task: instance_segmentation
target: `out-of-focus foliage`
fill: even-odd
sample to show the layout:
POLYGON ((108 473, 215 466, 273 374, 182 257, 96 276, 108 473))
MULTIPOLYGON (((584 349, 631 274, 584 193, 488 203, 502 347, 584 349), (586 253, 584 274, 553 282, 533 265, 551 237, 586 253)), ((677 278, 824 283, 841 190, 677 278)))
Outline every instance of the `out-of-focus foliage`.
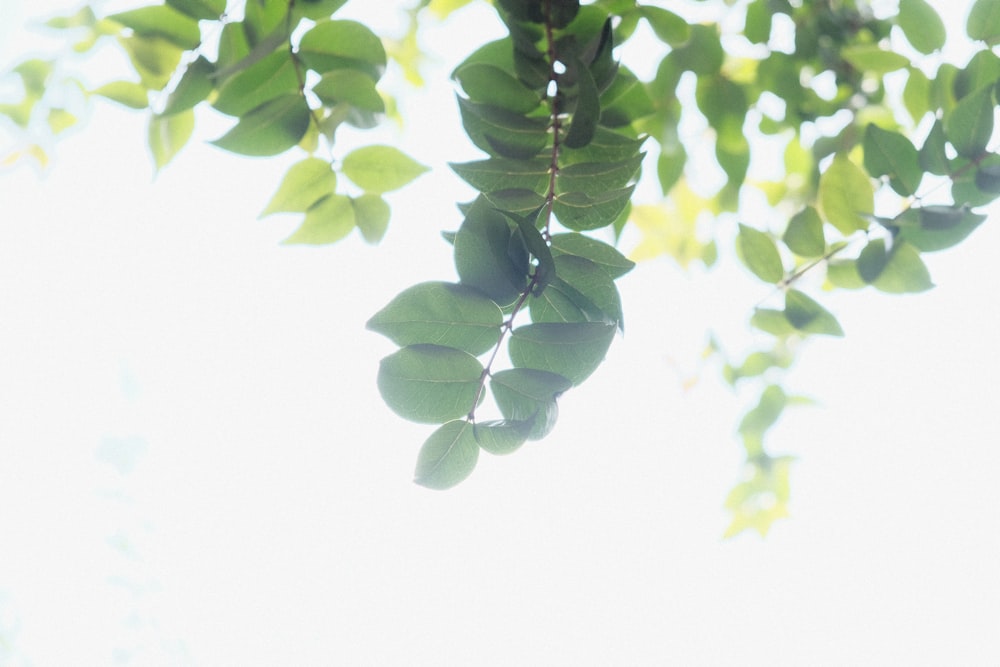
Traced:
MULTIPOLYGON (((437 425, 418 455, 416 481, 431 488, 449 488, 472 473, 481 451, 503 455, 547 434, 557 421, 557 398, 595 372, 625 319, 615 281, 634 265, 608 241, 630 226, 640 239, 632 259, 669 256, 682 267, 715 265, 721 244, 732 244, 748 275, 770 294, 749 316, 761 345, 735 360, 711 344, 727 384, 756 387, 756 400, 736 428, 746 453, 747 474, 724 503, 733 516, 727 536, 752 528, 763 534, 788 510, 790 457, 769 451, 766 436, 788 406, 803 402, 781 384, 807 338, 845 335, 834 314, 821 304, 823 290, 871 288, 889 294, 919 293, 933 286, 922 256, 963 242, 986 219, 979 209, 1000 195, 1000 154, 993 150, 1000 75, 1000 14, 993 0, 972 2, 965 31, 980 49, 966 64, 946 63, 938 54, 949 38, 940 17, 925 0, 900 0, 896 13, 877 13, 866 1, 737 0, 695 3, 716 8, 717 21, 696 20, 688 3, 643 3, 632 0, 496 0, 507 36, 482 45, 453 69, 463 131, 484 157, 451 166, 479 194, 460 208, 464 220, 444 238, 453 245, 457 282, 421 282, 400 294, 369 320, 369 327, 400 346, 378 369, 378 388, 389 407, 410 420, 437 425), (636 201, 643 162, 663 199, 636 201)), ((390 146, 366 146, 332 159, 318 156, 322 144, 334 156, 338 128, 373 128, 391 106, 380 77, 391 60, 414 85, 422 82, 421 32, 427 20, 441 20, 470 0, 424 0, 410 7, 405 34, 377 36, 368 26, 336 17, 345 0, 172 0, 103 17, 89 7, 46 24, 71 36, 72 50, 82 52, 109 41, 133 64, 134 77, 89 88, 64 72, 60 58, 24 60, 6 74, 19 82, 20 94, 1 101, 0 114, 25 137, 52 137, 73 126, 85 99, 95 95, 150 114, 148 141, 158 170, 168 164, 196 131, 196 118, 203 107, 233 117, 232 128, 212 143, 232 153, 261 157, 302 150, 261 214, 301 213, 303 224, 286 242, 316 244, 335 242, 357 228, 367 241, 380 240, 391 216, 383 194, 404 186, 425 171, 420 163, 390 146), (346 178, 355 194, 338 189, 346 178)), ((45 164, 47 141, 24 141, 4 155, 5 165, 31 158, 45 164)))

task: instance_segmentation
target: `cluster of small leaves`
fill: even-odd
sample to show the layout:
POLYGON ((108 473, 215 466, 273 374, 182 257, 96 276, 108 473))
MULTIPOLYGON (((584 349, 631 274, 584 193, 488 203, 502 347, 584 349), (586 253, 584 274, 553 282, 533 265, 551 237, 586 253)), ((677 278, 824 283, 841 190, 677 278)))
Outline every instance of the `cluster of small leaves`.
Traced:
MULTIPOLYGON (((745 137, 754 133, 785 141, 785 176, 778 182, 753 184, 766 193, 782 225, 739 223, 735 241, 737 256, 755 277, 773 286, 781 307, 757 307, 750 324, 771 336, 769 343, 737 363, 724 363, 725 380, 734 385, 753 378, 761 387, 759 398, 740 423, 739 432, 746 450, 749 474, 726 499, 733 516, 727 535, 753 528, 764 534, 774 520, 786 514, 788 457, 770 455, 764 448, 763 436, 789 404, 796 402, 777 383, 793 362, 801 340, 816 335, 843 336, 837 318, 800 287, 800 278, 826 269, 825 289, 870 287, 889 294, 918 293, 933 287, 921 254, 946 249, 964 240, 986 217, 975 210, 1000 195, 1000 154, 990 151, 1000 76, 1000 58, 989 48, 1000 41, 1000 14, 989 0, 975 2, 967 23, 967 34, 984 46, 963 68, 943 63, 931 77, 899 50, 931 54, 947 40, 942 20, 924 0, 901 0, 898 15, 877 20, 864 2, 800 3, 755 0, 747 5, 743 37, 755 46, 742 55, 723 54, 715 26, 692 26, 685 42, 674 45, 661 62, 655 79, 646 85, 656 110, 645 126, 653 137, 662 136, 658 174, 664 194, 684 193, 683 148, 674 144, 680 102, 663 93, 675 89, 682 71, 692 71, 697 79, 695 100, 714 136, 716 157, 727 181, 712 199, 718 210, 737 209, 746 179, 750 155, 745 137), (883 77, 897 75, 909 120, 894 114, 883 77), (794 35, 794 52, 779 49, 776 42, 794 35)), ((641 7, 633 12, 649 19, 641 7)), ((663 24, 656 34, 666 36, 663 24)))
POLYGON ((604 122, 622 76, 612 54, 611 15, 599 6, 581 6, 577 0, 500 1, 498 9, 510 35, 481 47, 456 68, 453 76, 464 92, 458 99, 463 125, 472 142, 489 157, 452 166, 456 173, 480 193, 473 202, 460 206, 465 218, 457 231, 445 236, 453 244, 458 283, 428 282, 406 289, 369 320, 368 326, 403 347, 381 361, 377 384, 387 404, 399 415, 418 422, 443 424, 423 443, 416 467, 416 482, 431 488, 449 488, 469 476, 481 451, 503 455, 548 434, 556 422, 558 396, 589 377, 600 364, 617 331, 623 328, 621 300, 614 282, 634 265, 609 244, 582 233, 622 223, 642 162, 641 137, 626 124, 604 122), (478 418, 488 388, 497 408, 498 419, 478 418), (503 348, 512 367, 497 370, 503 348))
MULTIPOLYGON (((387 228, 390 210, 382 194, 404 186, 426 169, 392 146, 367 146, 345 155, 335 171, 331 162, 315 156, 322 139, 332 148, 337 130, 345 124, 360 129, 373 128, 386 110, 383 97, 376 87, 388 61, 381 39, 359 22, 331 18, 347 0, 245 0, 242 15, 224 0, 167 0, 164 4, 147 6, 98 18, 88 6, 71 16, 48 20, 47 27, 75 35, 74 51, 87 51, 105 37, 115 39, 130 61, 135 77, 108 82, 85 92, 136 109, 149 111, 148 143, 157 170, 169 163, 194 134, 196 107, 202 104, 236 119, 235 125, 212 143, 222 149, 245 156, 275 156, 298 146, 309 155, 292 166, 261 216, 285 212, 304 213, 302 224, 286 243, 322 244, 335 242, 357 227, 367 241, 379 241, 387 228), (337 172, 352 181, 361 194, 354 196, 338 193, 337 172)), ((20 101, 0 106, 0 112, 25 129, 36 115, 44 113, 53 132, 61 131, 75 120, 67 111, 43 103, 53 62, 35 59, 20 64, 12 70, 23 80, 24 96, 20 101)), ((42 149, 36 145, 23 153, 42 158, 42 149)))

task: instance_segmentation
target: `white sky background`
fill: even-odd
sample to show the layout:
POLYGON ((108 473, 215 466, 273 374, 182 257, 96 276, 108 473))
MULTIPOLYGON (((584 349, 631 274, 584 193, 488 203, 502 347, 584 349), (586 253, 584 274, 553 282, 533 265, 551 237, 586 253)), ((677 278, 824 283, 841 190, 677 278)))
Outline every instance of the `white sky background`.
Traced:
MULTIPOLYGON (((787 385, 820 400, 824 407, 791 409, 770 435, 769 450, 794 454, 792 519, 778 523, 765 541, 751 533, 723 542, 725 494, 739 475, 738 415, 750 398, 722 388, 712 367, 693 391, 683 392, 673 364, 692 369, 710 326, 737 341, 747 339, 746 316, 767 290, 738 266, 686 277, 665 260, 645 263, 621 281, 628 330, 590 381, 563 396, 559 424, 549 437, 502 459, 483 454, 473 477, 449 492, 431 492, 409 482, 418 447, 433 428, 405 422, 383 406, 374 384, 378 361, 393 344, 362 329, 365 320, 402 289, 425 279, 452 279, 450 249, 438 235, 461 222, 453 204, 471 195, 444 164, 478 157, 460 130, 447 81, 439 81, 410 101, 407 134, 364 134, 360 140, 396 142, 435 170, 392 198, 394 217, 382 246, 369 247, 356 238, 320 249, 278 246, 297 224, 295 217, 255 220, 293 156, 253 161, 193 143, 152 182, 142 116, 100 102, 88 126, 59 145, 53 170, 40 179, 27 168, 0 175, 0 628, 1 665, 1000 665, 1000 418, 994 386, 1000 367, 995 271, 999 234, 992 218, 962 246, 927 257, 937 289, 902 299, 867 291, 822 296, 848 331, 844 340, 818 340, 805 351, 787 385)), ((444 73, 477 44, 489 11, 468 10, 426 43, 442 50, 444 73)), ((10 27, 69 3, 1 1, 2 62, 33 48, 33 37, 10 27)), ((971 2, 951 4, 947 16, 959 27, 971 2)))

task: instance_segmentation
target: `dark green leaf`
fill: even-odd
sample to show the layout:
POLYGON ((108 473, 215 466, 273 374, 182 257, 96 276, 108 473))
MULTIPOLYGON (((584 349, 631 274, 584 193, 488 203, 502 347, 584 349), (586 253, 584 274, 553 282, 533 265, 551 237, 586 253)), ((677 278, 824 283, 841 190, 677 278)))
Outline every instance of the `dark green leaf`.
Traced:
POLYGON ((559 194, 554 201, 553 210, 560 223, 571 230, 582 231, 597 229, 612 224, 629 202, 635 186, 597 194, 593 196, 585 192, 572 192, 559 194))
POLYGON ((401 188, 428 170, 427 167, 417 162, 395 147, 384 145, 374 145, 356 149, 345 156, 342 165, 342 173, 367 192, 378 193, 388 192, 401 188))
POLYGON ((494 302, 477 291, 463 285, 440 282, 425 282, 409 288, 398 295, 366 323, 368 328, 384 335, 400 346, 427 343, 460 349, 471 354, 480 355, 497 345, 503 316, 501 310, 494 302))
POLYGON ((199 20, 214 20, 219 19, 226 9, 226 0, 166 0, 166 4, 194 19, 199 20))
POLYGON ((208 97, 214 87, 211 76, 215 69, 212 63, 202 56, 190 63, 174 89, 170 94, 161 115, 171 115, 192 108, 208 97))
POLYGON ((873 124, 869 124, 864 134, 864 165, 870 176, 888 176, 893 189, 900 194, 906 196, 914 195, 918 190, 923 174, 919 161, 917 150, 907 138, 896 132, 885 130, 873 124))
POLYGON ((211 143, 231 152, 253 156, 265 156, 276 155, 295 146, 302 138, 308 128, 310 120, 310 112, 305 100, 301 95, 294 94, 281 96, 267 102, 243 115, 237 124, 224 135, 211 143))
POLYGON ((468 477, 474 469, 477 462, 480 448, 475 436, 473 423, 463 420, 454 420, 442 425, 425 441, 418 455, 414 482, 431 489, 442 490, 453 487, 468 477))
POLYGON ((590 143, 594 136, 601 116, 601 105, 600 98, 596 85, 590 72, 580 61, 576 59, 575 64, 578 89, 575 104, 570 122, 569 130, 564 139, 564 144, 570 148, 580 148, 590 143))
POLYGON ((752 273, 762 280, 769 283, 779 283, 784 277, 784 268, 776 244, 770 235, 741 223, 739 227, 739 232, 736 242, 737 253, 739 258, 752 273))
POLYGON ((919 159, 920 165, 923 170, 936 175, 944 175, 949 173, 949 162, 946 151, 946 139, 944 134, 943 125, 940 120, 936 120, 932 126, 926 139, 919 152, 919 159))
POLYGON ((923 252, 943 250, 959 243, 968 237, 988 216, 975 213, 964 207, 933 205, 904 211, 894 222, 900 225, 899 237, 923 252))
POLYGON ((496 190, 483 195, 497 210, 516 213, 522 213, 537 212, 545 202, 545 198, 533 190, 520 188, 496 190))
POLYGON ((993 132, 994 116, 992 97, 992 84, 981 87, 960 100, 952 110, 944 117, 943 132, 960 156, 976 158, 983 154, 993 132))
POLYGON ((785 305, 785 316, 790 324, 800 332, 806 333, 830 335, 839 337, 844 335, 843 330, 833 315, 808 296, 798 290, 790 289, 786 292, 785 305))
POLYGON ((427 423, 441 423, 464 416, 474 408, 483 368, 475 357, 461 350, 433 345, 413 345, 401 349, 381 361, 377 381, 378 387, 383 399, 390 408, 403 417, 412 421, 427 423))
POLYGON ((540 323, 523 326, 513 330, 510 340, 509 351, 511 360, 516 367, 544 370, 561 375, 578 384, 588 377, 601 363, 614 336, 616 328, 614 324, 599 322, 582 322, 578 323, 540 323))
POLYGON ((782 239, 786 246, 793 252, 801 257, 818 257, 823 255, 827 249, 823 231, 823 224, 821 218, 813 207, 809 206, 798 213, 790 220, 782 239))
POLYGON ((556 276, 573 291, 567 293, 573 300, 577 293, 585 299, 575 304, 585 311, 596 309, 601 319, 615 324, 623 330, 623 317, 620 297, 611 277, 603 268, 585 258, 565 253, 554 258, 556 276))
POLYGON ((475 62, 461 65, 454 71, 454 77, 458 80, 466 94, 474 102, 490 105, 516 113, 525 114, 537 108, 542 100, 537 92, 527 88, 504 69, 487 63, 475 62))
POLYGON ((628 259, 612 246, 579 233, 574 232, 553 235, 551 239, 551 249, 554 254, 562 254, 573 255, 585 258, 601 267, 613 278, 617 278, 629 272, 636 264, 628 259))
POLYGON ((133 109, 145 109, 148 105, 148 90, 143 84, 127 81, 114 81, 103 85, 93 90, 90 94, 101 96, 133 109))
POLYGON ((616 190, 624 187, 631 183, 638 175, 644 154, 638 154, 625 160, 610 162, 589 162, 572 164, 560 169, 557 175, 555 191, 559 194, 576 191, 594 194, 611 190, 616 190))
POLYGON ((513 160, 502 158, 492 158, 484 160, 450 164, 451 168, 463 179, 479 191, 487 193, 508 188, 532 190, 536 192, 544 192, 550 177, 550 160, 539 159, 533 160, 513 160))
POLYGON ((875 239, 870 241, 860 253, 857 260, 857 272, 865 283, 872 283, 882 273, 888 262, 888 254, 886 250, 885 241, 882 239, 875 239))
POLYGON ((455 236, 454 249, 456 268, 462 283, 479 290, 502 306, 512 303, 526 287, 527 273, 510 257, 511 231, 510 226, 504 216, 489 205, 484 199, 480 198, 469 210, 463 223, 455 236))
POLYGON ((283 96, 298 95, 299 84, 294 62, 286 48, 280 48, 225 80, 212 104, 216 109, 228 115, 241 116, 270 100, 283 96))
POLYGON ((500 108, 477 104, 459 97, 459 104, 463 125, 473 143, 482 150, 494 156, 517 159, 525 159, 535 157, 545 146, 548 141, 547 123, 544 119, 528 118, 500 108))
POLYGON ((646 20, 658 38, 665 43, 671 46, 680 46, 690 38, 690 27, 684 19, 670 11, 651 5, 644 5, 639 7, 639 12, 646 20))

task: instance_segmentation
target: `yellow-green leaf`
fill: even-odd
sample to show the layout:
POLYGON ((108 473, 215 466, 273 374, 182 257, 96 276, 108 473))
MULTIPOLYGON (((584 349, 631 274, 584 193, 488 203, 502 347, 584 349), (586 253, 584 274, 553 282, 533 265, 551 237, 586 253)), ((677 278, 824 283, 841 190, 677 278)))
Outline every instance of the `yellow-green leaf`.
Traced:
POLYGON ((846 236, 855 231, 868 228, 869 223, 868 216, 874 211, 874 191, 867 175, 843 154, 838 154, 820 178, 818 197, 824 218, 846 236))
POLYGON ((324 197, 333 194, 336 187, 336 174, 332 170, 330 164, 322 159, 310 157, 293 164, 287 171, 275 193, 258 217, 262 217, 279 212, 304 212, 324 197))
POLYGON ((383 193, 401 188, 428 170, 429 168, 417 162, 398 149, 383 145, 375 145, 356 149, 344 157, 342 169, 344 175, 368 193, 383 193))

